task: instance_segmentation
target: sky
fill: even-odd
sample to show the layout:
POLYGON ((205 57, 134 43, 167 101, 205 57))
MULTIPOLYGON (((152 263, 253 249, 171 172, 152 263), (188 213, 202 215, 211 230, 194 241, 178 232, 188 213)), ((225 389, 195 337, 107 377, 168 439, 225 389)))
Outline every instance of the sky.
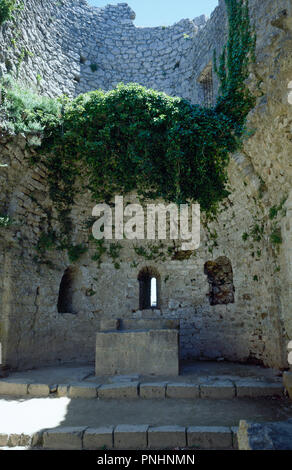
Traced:
POLYGON ((106 1, 102 0, 87 0, 90 5, 102 7, 108 4, 128 3, 128 4, 136 14, 136 19, 134 22, 136 26, 169 26, 184 18, 188 18, 192 19, 203 14, 210 16, 211 13, 218 4, 218 0, 117 0, 119 1, 110 0, 106 1))

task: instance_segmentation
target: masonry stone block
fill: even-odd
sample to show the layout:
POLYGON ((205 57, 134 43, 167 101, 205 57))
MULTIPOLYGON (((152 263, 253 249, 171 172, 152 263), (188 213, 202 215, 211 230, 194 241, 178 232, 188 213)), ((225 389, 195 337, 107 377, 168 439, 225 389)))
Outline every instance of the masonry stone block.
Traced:
POLYGON ((83 438, 83 448, 85 449, 92 450, 113 449, 113 434, 114 426, 105 426, 107 427, 90 428, 86 429, 83 438))
POLYGON ((13 382, 0 380, 0 395, 4 395, 19 396, 27 395, 28 389, 28 384, 23 382, 22 380, 17 381, 16 378, 13 382))
POLYGON ((98 386, 94 384, 77 383, 69 386, 69 391, 68 396, 71 398, 97 398, 97 390, 98 386))
POLYGON ((292 398, 292 372, 286 371, 283 374, 283 384, 288 393, 289 396, 291 400, 292 398))
POLYGON ((48 385, 44 384, 30 384, 28 387, 28 394, 32 396, 39 397, 45 397, 49 395, 50 393, 50 388, 48 385))
POLYGON ((149 427, 148 425, 117 425, 114 431, 114 448, 117 449, 131 450, 132 449, 147 449, 147 431, 149 427))
POLYGON ((247 380, 236 381, 235 386, 236 384, 236 393, 237 397, 254 397, 275 396, 283 396, 284 389, 282 383, 267 383, 254 380, 247 379, 247 380))
POLYGON ((178 375, 179 371, 179 332, 174 329, 169 330, 165 329, 155 330, 134 331, 124 330, 113 332, 99 332, 96 336, 96 375, 100 376, 107 375, 141 373, 144 375, 178 375))
POLYGON ((144 383, 140 384, 140 398, 147 399, 160 399, 165 398, 166 390, 166 383, 164 382, 159 382, 155 383, 144 383))
POLYGON ((148 430, 148 447, 152 449, 163 449, 181 447, 186 447, 186 428, 181 426, 160 426, 158 427, 150 427, 148 430))
POLYGON ((226 427, 215 427, 195 426, 187 428, 187 442, 188 447, 196 447, 202 449, 213 449, 217 450, 224 449, 230 449, 233 447, 232 438, 232 432, 230 428, 226 427))
POLYGON ((106 384, 98 388, 98 398, 109 399, 129 399, 138 398, 138 382, 120 382, 122 383, 106 384))
POLYGON ((229 399, 235 397, 235 387, 231 381, 219 381, 211 383, 207 381, 200 384, 200 394, 201 398, 220 399, 229 399))
POLYGON ((61 428, 51 429, 44 432, 43 437, 43 446, 45 449, 62 450, 82 450, 82 441, 84 432, 86 428, 84 427, 59 427, 61 428))
POLYGON ((166 389, 166 396, 167 398, 171 398, 192 399, 199 398, 200 394, 199 386, 198 384, 182 383, 168 383, 166 389))

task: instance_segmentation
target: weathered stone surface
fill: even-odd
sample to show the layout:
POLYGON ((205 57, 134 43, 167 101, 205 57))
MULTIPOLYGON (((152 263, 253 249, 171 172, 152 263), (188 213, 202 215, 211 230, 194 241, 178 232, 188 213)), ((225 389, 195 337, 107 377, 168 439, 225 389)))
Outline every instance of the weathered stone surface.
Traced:
POLYGON ((285 371, 283 374, 283 384, 288 393, 290 398, 292 399, 292 372, 285 371))
POLYGON ((114 431, 114 448, 117 449, 129 450, 134 449, 147 449, 147 433, 149 426, 147 425, 117 425, 114 431))
POLYGON ((64 450, 82 450, 82 440, 84 432, 86 428, 84 427, 59 427, 61 428, 52 429, 44 432, 43 437, 43 446, 45 449, 64 450))
POLYGON ((23 382, 22 380, 17 381, 16 379, 12 382, 0 380, 0 395, 10 395, 19 396, 26 395, 28 390, 28 384, 23 382))
POLYGON ((122 383, 109 384, 105 384, 98 388, 98 398, 107 399, 129 399, 138 398, 138 382, 120 382, 122 383))
POLYGON ((1 433, 0 436, 0 447, 3 447, 8 445, 8 442, 9 436, 6 434, 1 433))
POLYGON ((68 395, 69 389, 69 385, 65 384, 60 384, 59 386, 58 384, 57 391, 57 395, 60 397, 66 397, 68 395))
POLYGON ((207 380, 204 382, 200 383, 200 394, 201 398, 222 399, 229 399, 235 397, 235 388, 232 382, 230 381, 219 380, 214 382, 210 382, 207 380))
POLYGON ((187 442, 188 447, 196 447, 202 449, 213 449, 217 450, 224 449, 230 449, 233 447, 232 438, 232 433, 230 428, 226 427, 211 427, 197 426, 187 428, 187 442))
POLYGON ((159 399, 165 398, 166 392, 166 384, 165 382, 159 383, 161 382, 155 382, 151 383, 144 383, 140 384, 140 397, 144 399, 159 399))
POLYGON ((236 381, 236 393, 237 397, 250 397, 273 396, 283 396, 283 385, 280 383, 268 383, 256 381, 253 381, 249 379, 236 381))
POLYGON ((170 330, 162 329, 160 330, 132 331, 128 330, 115 332, 101 332, 96 334, 96 375, 107 375, 122 374, 141 373, 142 370, 144 375, 178 375, 179 371, 179 332, 174 329, 170 330))
POLYGON ((192 399, 199 398, 200 394, 199 386, 198 384, 180 383, 168 383, 166 389, 166 397, 169 398, 173 398, 192 399))
MULTIPOLYGON (((287 0, 250 0, 250 15, 257 31, 257 43, 255 73, 250 74, 250 85, 257 95, 256 107, 248 118, 248 127, 256 130, 244 143, 243 150, 231 156, 228 171, 231 193, 216 221, 210 223, 207 230, 201 226, 201 246, 190 260, 167 259, 155 262, 161 278, 161 297, 163 311, 151 313, 166 320, 180 319, 180 354, 183 359, 216 359, 222 357, 231 361, 255 360, 274 368, 288 367, 286 344, 292 337, 292 318, 290 314, 292 301, 292 246, 291 105, 291 25, 291 2, 287 0), (208 298, 208 278, 204 273, 204 265, 223 256, 228 259, 232 265, 235 302, 224 305, 210 305, 208 298), (285 203, 274 219, 270 219, 270 209, 276 208, 288 197, 285 203), (264 228, 265 237, 255 239, 257 225, 264 228), (280 243, 273 243, 273 230, 281 231, 280 243), (271 264, 271 250, 276 262, 271 264)), ((95 336, 103 319, 122 318, 133 324, 140 318, 138 276, 140 269, 152 263, 136 253, 128 240, 122 240, 121 270, 115 269, 111 259, 105 256, 97 277, 93 246, 76 264, 72 284, 74 313, 58 313, 57 302, 62 275, 70 264, 65 252, 52 250, 46 254, 46 264, 40 263, 35 251, 40 235, 47 232, 46 217, 52 211, 53 221, 58 217, 48 196, 48 179, 44 168, 27 166, 31 156, 37 156, 38 149, 26 147, 33 140, 24 136, 1 136, 0 214, 8 214, 16 224, 1 231, 0 268, 0 339, 5 351, 5 364, 13 368, 26 368, 63 362, 94 362, 95 336)), ((134 28, 132 10, 125 3, 92 10, 83 0, 62 0, 58 5, 48 0, 27 0, 17 16, 18 41, 14 41, 15 27, 13 22, 7 22, 0 30, 0 75, 9 71, 24 84, 36 85, 41 93, 51 96, 63 94, 76 95, 82 92, 99 88, 110 91, 118 82, 135 82, 202 105, 206 97, 201 79, 211 67, 213 50, 220 52, 226 37, 226 11, 222 0, 210 19, 183 20, 170 27, 134 28), (26 58, 18 64, 23 54, 25 44, 26 58), (42 77, 39 84, 35 76, 42 77)), ((78 194, 72 212, 73 244, 87 243, 87 233, 82 225, 92 215, 92 199, 86 194, 78 194)), ((218 301, 232 301, 230 269, 212 288, 218 301)), ((214 73, 213 80, 214 100, 218 87, 218 82, 214 73)), ((140 247, 149 248, 145 240, 140 247)))
POLYGON ((30 384, 28 387, 28 394, 32 396, 39 397, 44 397, 49 395, 50 393, 50 389, 48 385, 44 384, 30 384))
POLYGON ((159 427, 150 427, 148 430, 148 447, 152 449, 161 449, 179 447, 186 447, 186 429, 181 426, 161 426, 159 427))
POLYGON ((109 427, 90 428, 86 429, 83 438, 83 448, 85 449, 92 450, 113 449, 113 434, 114 426, 107 426, 109 427))
POLYGON ((68 395, 71 398, 97 398, 97 390, 99 386, 93 384, 78 383, 70 385, 68 395))
POLYGON ((292 420, 288 420, 287 422, 267 423, 252 423, 242 420, 240 423, 238 433, 238 444, 239 450, 292 450, 292 420))

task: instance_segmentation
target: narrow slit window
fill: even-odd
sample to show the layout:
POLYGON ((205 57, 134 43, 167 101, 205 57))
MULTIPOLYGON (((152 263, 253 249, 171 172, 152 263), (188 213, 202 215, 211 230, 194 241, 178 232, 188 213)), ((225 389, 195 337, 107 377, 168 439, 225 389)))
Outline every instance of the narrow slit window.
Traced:
POLYGON ((151 280, 151 307, 153 308, 157 307, 157 280, 154 276, 151 280))

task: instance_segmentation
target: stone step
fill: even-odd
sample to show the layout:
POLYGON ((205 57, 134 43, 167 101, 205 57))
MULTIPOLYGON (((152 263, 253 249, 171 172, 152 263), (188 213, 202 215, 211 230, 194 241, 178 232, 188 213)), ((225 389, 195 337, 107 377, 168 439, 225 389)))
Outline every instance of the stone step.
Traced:
POLYGON ((186 427, 178 425, 155 426, 145 425, 121 424, 122 425, 98 427, 94 428, 86 427, 61 427, 42 431, 32 435, 20 434, 14 434, 10 435, 0 434, 0 449, 6 450, 11 448, 18 449, 30 449, 34 448, 51 450, 94 450, 117 449, 125 450, 160 449, 174 449, 181 448, 209 450, 223 450, 237 449, 237 428, 233 427, 215 426, 194 426, 186 427))
POLYGON ((37 383, 29 383, 19 379, 4 379, 0 380, 0 396, 37 397, 56 397, 114 399, 215 399, 226 399, 250 397, 283 396, 284 388, 281 382, 267 382, 254 379, 240 378, 238 380, 224 379, 209 378, 202 379, 195 383, 181 382, 150 382, 128 381, 121 380, 116 383, 99 384, 83 381, 70 384, 57 384, 53 385, 37 383))

